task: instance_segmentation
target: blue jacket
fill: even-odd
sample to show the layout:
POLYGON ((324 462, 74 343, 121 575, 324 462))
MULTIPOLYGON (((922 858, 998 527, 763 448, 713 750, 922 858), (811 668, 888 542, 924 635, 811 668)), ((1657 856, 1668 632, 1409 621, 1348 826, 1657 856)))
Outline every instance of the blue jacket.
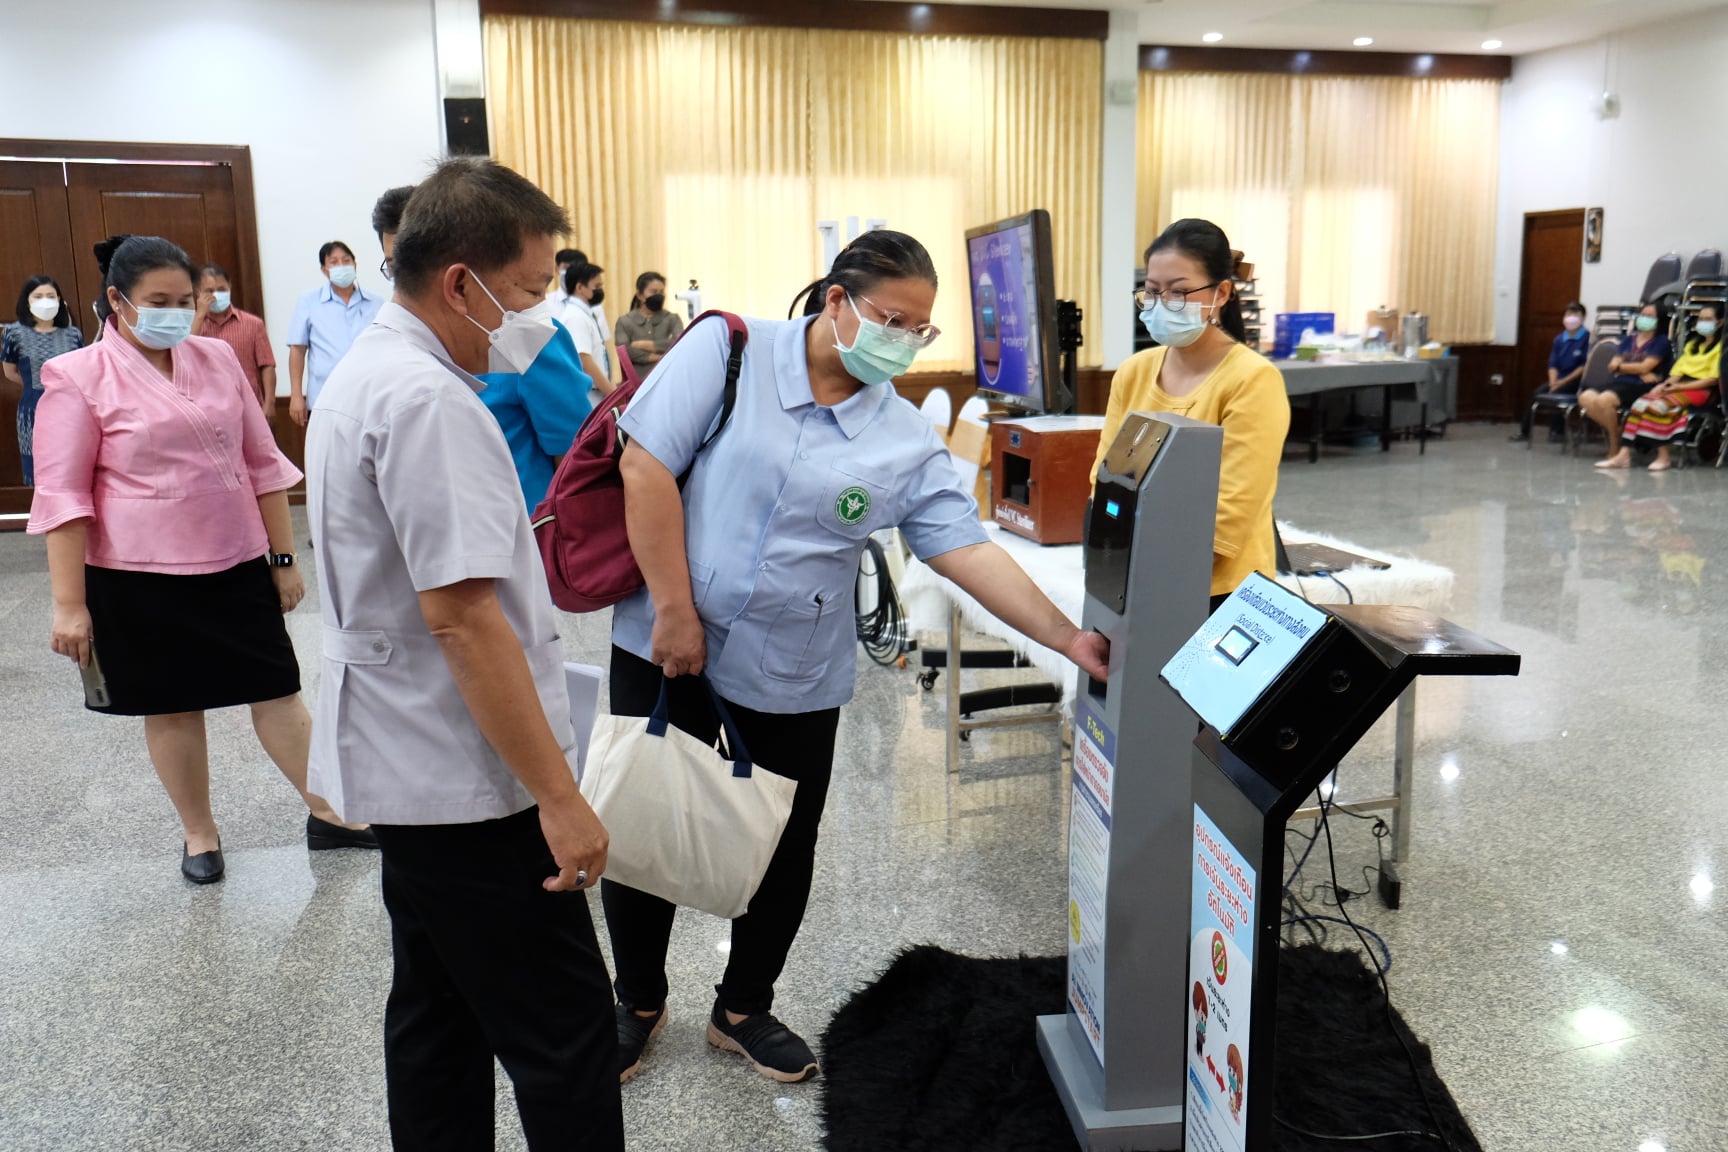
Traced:
POLYGON ((477 377, 487 385, 480 398, 500 425, 511 452, 527 507, 531 513, 545 496, 555 470, 555 460, 567 453, 591 406, 588 396, 593 381, 582 368, 572 336, 557 319, 551 321, 557 330, 525 374, 489 373, 477 377))

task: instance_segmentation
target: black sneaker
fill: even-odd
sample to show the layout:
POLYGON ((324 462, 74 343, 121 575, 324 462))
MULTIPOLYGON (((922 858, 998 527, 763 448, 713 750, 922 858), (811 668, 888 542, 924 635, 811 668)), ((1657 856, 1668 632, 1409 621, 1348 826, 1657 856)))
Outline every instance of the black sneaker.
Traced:
POLYGON ((665 1027, 668 1015, 665 1004, 652 1016, 639 1016, 632 1006, 620 1002, 616 1006, 616 1026, 619 1055, 619 1082, 624 1084, 640 1072, 645 1048, 665 1027))
POLYGON ((708 1042, 716 1048, 740 1054, 762 1075, 783 1083, 796 1083, 814 1076, 819 1070, 818 1063, 808 1044, 770 1013, 754 1014, 735 1025, 729 1023, 722 1003, 716 1000, 707 1031, 708 1042))

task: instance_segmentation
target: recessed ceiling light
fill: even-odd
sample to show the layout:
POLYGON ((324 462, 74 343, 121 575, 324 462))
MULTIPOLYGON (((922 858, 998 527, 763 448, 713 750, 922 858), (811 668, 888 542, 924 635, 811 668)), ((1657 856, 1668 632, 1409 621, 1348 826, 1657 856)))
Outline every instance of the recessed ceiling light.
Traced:
POLYGON ((1482 42, 1482 49, 1489 51, 1499 50, 1502 46, 1502 41, 1497 39, 1490 39, 1482 42))
POLYGON ((1223 34, 1219 32, 1207 32, 1202 38, 1204 43, 1216 43, 1223 40, 1223 34))
POLYGON ((1372 45, 1374 41, 1372 37, 1358 37, 1353 40, 1353 45, 1359 47, 1364 47, 1372 45))

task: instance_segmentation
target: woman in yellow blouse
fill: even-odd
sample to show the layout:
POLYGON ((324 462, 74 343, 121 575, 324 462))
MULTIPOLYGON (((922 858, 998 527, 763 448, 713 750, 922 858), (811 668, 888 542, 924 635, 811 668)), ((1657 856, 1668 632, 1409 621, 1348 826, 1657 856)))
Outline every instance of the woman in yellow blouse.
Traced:
POLYGON ((1271 575, 1276 561, 1272 505, 1290 414, 1283 378, 1272 363, 1244 343, 1246 331, 1232 280, 1239 259, 1221 229, 1207 220, 1185 219, 1171 225, 1147 248, 1145 289, 1136 295, 1141 320, 1159 345, 1131 356, 1114 374, 1096 468, 1130 411, 1171 412, 1223 427, 1224 433, 1211 584, 1214 607, 1255 570, 1271 575))

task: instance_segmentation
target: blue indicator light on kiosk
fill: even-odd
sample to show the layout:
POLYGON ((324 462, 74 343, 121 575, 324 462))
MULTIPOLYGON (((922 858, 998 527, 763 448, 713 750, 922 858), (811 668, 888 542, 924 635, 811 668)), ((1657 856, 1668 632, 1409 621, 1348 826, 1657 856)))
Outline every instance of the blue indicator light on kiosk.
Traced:
POLYGON ((1107 500, 1105 506, 1105 513, 1111 518, 1118 518, 1120 513, 1120 506, 1119 502, 1112 500, 1107 500))

